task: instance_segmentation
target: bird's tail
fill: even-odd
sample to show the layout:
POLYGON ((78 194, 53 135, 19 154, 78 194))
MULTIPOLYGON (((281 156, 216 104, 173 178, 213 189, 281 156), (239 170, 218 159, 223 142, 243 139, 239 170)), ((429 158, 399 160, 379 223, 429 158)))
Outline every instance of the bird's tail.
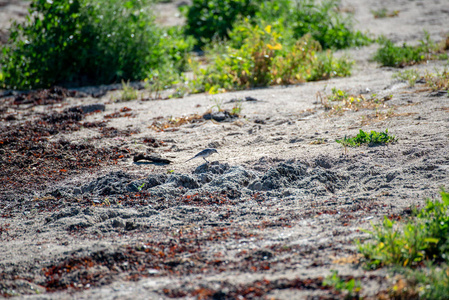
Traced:
POLYGON ((193 157, 185 161, 185 163, 195 158, 197 157, 193 157))

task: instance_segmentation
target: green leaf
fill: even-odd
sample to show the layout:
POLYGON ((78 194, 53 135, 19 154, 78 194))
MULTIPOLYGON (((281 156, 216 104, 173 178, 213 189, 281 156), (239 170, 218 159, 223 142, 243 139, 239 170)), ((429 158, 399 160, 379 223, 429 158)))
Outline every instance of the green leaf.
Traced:
POLYGON ((388 228, 392 228, 393 227, 394 221, 390 220, 389 218, 385 216, 384 219, 384 226, 388 228))
POLYGON ((129 9, 133 8, 134 6, 133 2, 132 1, 128 1, 123 4, 124 8, 129 9))
POLYGON ((442 198, 442 200, 445 206, 449 206, 449 193, 445 192, 445 191, 443 188, 441 192, 440 193, 440 194, 442 198))
POLYGON ((425 237, 424 242, 437 244, 439 241, 440 240, 436 238, 432 238, 428 237, 430 238, 426 238, 425 237))

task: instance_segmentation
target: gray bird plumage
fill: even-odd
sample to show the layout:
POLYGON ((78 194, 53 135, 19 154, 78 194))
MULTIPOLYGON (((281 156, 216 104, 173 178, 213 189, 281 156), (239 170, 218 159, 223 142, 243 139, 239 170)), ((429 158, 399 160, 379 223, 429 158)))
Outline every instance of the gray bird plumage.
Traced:
POLYGON ((187 162, 193 159, 197 158, 201 158, 201 157, 208 163, 210 162, 206 160, 206 158, 215 153, 219 153, 218 152, 216 149, 212 148, 208 148, 206 149, 205 149, 200 152, 193 157, 186 161, 187 162))

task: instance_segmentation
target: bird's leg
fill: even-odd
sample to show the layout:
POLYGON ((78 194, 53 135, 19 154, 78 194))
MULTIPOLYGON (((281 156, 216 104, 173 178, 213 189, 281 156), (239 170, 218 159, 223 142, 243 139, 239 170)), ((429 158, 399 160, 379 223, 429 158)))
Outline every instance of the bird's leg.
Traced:
POLYGON ((209 162, 205 159, 207 158, 203 157, 204 160, 209 164, 209 162))

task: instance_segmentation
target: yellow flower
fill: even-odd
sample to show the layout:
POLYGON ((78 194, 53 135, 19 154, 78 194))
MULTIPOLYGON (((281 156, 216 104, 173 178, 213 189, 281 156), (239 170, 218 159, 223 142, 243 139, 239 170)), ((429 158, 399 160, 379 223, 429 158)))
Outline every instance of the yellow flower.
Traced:
POLYGON ((267 44, 267 47, 271 50, 280 50, 282 49, 282 45, 279 43, 275 43, 277 44, 273 46, 269 44, 267 44))
POLYGON ((271 32, 271 25, 267 25, 265 28, 265 30, 269 35, 271 32))

